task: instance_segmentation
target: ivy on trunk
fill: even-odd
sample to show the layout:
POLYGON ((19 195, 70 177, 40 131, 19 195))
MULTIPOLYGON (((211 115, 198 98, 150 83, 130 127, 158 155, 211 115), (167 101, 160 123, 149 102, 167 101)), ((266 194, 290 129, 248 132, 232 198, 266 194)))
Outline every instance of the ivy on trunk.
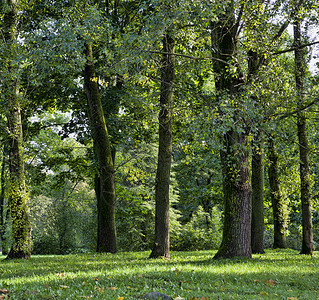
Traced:
POLYGON ((88 106, 90 123, 94 146, 95 155, 97 162, 97 173, 95 179, 95 188, 97 200, 98 216, 98 236, 97 251, 115 253, 117 250, 116 231, 115 218, 115 211, 116 197, 114 179, 114 169, 111 149, 106 125, 103 110, 101 103, 97 79, 95 72, 92 45, 88 43, 85 43, 85 56, 87 61, 84 70, 84 85, 88 106))
MULTIPOLYGON (((233 120, 234 125, 227 129, 222 139, 223 145, 221 152, 221 162, 223 170, 224 204, 224 225, 222 243, 214 258, 225 258, 238 256, 247 257, 251 257, 251 198, 250 175, 248 159, 249 155, 247 141, 247 131, 244 127, 245 121, 240 114, 234 113, 233 120), (240 126, 239 130, 234 126, 240 126)), ((238 22, 236 21, 234 4, 231 0, 225 7, 225 11, 219 17, 219 21, 211 23, 213 65, 215 77, 215 82, 217 102, 220 103, 224 98, 228 98, 230 103, 234 103, 234 106, 240 107, 240 89, 243 84, 243 78, 238 65, 236 65, 236 73, 230 74, 230 65, 232 65, 238 54, 238 22)), ((224 113, 220 110, 221 117, 228 117, 223 115, 224 113)))
POLYGON ((7 258, 11 259, 16 258, 29 258, 31 254, 31 226, 28 215, 28 209, 27 205, 29 197, 25 183, 24 157, 23 146, 23 131, 21 117, 21 96, 19 93, 19 82, 18 67, 14 61, 17 49, 15 44, 17 33, 17 15, 19 1, 7 1, 4 11, 3 22, 3 27, 4 37, 6 44, 5 66, 7 66, 7 76, 3 81, 7 107, 6 115, 8 127, 9 163, 9 172, 8 205, 11 214, 12 222, 12 235, 13 243, 9 252, 7 258))

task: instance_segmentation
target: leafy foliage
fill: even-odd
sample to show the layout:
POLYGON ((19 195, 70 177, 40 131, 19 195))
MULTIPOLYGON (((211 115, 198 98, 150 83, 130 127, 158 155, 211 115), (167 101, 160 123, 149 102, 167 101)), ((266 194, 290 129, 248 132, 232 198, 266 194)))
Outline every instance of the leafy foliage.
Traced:
MULTIPOLYGON (((26 160, 27 181, 31 197, 30 206, 35 253, 60 253, 95 250, 96 211, 92 175, 96 170, 83 90, 84 42, 92 42, 98 83, 113 151, 116 155, 117 215, 118 234, 120 250, 149 250, 154 230, 154 186, 157 145, 156 139, 161 59, 160 42, 167 28, 173 28, 176 41, 176 81, 174 85, 175 102, 173 123, 174 161, 171 189, 171 247, 176 250, 216 248, 221 240, 221 228, 223 188, 220 160, 221 138, 232 128, 239 133, 245 131, 250 143, 255 132, 262 131, 266 138, 273 135, 278 152, 281 193, 286 205, 285 216, 288 220, 288 246, 299 249, 301 236, 300 183, 298 177, 299 160, 295 126, 297 101, 294 82, 293 41, 286 25, 298 12, 306 21, 304 26, 318 32, 317 3, 310 1, 296 9, 295 1, 272 1, 265 3, 258 1, 233 1, 236 16, 240 17, 238 57, 229 60, 227 75, 231 78, 240 72, 245 80, 237 99, 221 94, 216 97, 215 80, 218 75, 213 68, 210 23, 217 21, 216 15, 224 16, 229 1, 212 1, 208 3, 187 0, 182 2, 157 0, 139 1, 54 1, 22 0, 20 4, 18 22, 19 39, 12 46, 14 50, 10 56, 5 43, 0 44, 0 140, 5 144, 8 138, 6 119, 8 94, 4 84, 10 76, 19 79, 19 96, 22 112, 26 160), (249 72, 252 51, 259 56, 260 70, 252 76, 249 72), (8 69, 8 60, 13 62, 14 70, 8 69), (282 28, 284 34, 275 38, 282 28)), ((314 235, 315 243, 319 244, 318 167, 318 76, 312 71, 307 72, 304 110, 307 117, 311 155, 314 235)), ((269 185, 266 180, 265 196, 266 246, 272 246, 272 218, 269 185)), ((8 7, 1 2, 0 26, 5 26, 3 15, 8 7)), ((5 183, 2 187, 7 204, 8 187, 5 183)), ((276 287, 275 280, 268 278, 268 287, 276 287)), ((316 42, 309 36, 304 36, 304 43, 316 42)), ((10 240, 11 228, 7 221, 7 235, 10 240)), ((308 45, 308 60, 313 56, 308 45)))

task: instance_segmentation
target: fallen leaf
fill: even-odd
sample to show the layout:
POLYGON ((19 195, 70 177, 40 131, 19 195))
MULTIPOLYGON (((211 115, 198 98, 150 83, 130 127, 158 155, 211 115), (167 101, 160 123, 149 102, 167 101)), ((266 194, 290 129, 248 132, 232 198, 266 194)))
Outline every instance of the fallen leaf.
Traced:
POLYGON ((92 278, 92 280, 97 281, 101 280, 97 277, 94 278, 92 278))
POLYGON ((276 284, 276 282, 271 279, 267 281, 267 280, 264 282, 270 286, 275 286, 276 284))
POLYGON ((57 273, 55 274, 59 277, 62 277, 66 274, 62 273, 57 273))
POLYGON ((118 296, 118 300, 123 300, 125 298, 123 297, 118 296))
POLYGON ((117 290, 117 287, 109 287, 106 289, 111 290, 117 290))
POLYGON ((94 289, 98 291, 98 292, 102 294, 103 292, 104 294, 104 287, 95 287, 94 289))
POLYGON ((45 284, 46 289, 49 290, 49 285, 47 284, 45 284))
POLYGON ((263 295, 268 296, 268 293, 266 292, 262 292, 264 291, 260 292, 260 295, 263 295))
POLYGON ((296 297, 288 297, 287 300, 298 300, 298 298, 296 297))
POLYGON ((9 291, 6 289, 0 289, 0 300, 7 299, 8 297, 9 291))
POLYGON ((64 285, 60 285, 61 288, 69 288, 69 286, 64 285))

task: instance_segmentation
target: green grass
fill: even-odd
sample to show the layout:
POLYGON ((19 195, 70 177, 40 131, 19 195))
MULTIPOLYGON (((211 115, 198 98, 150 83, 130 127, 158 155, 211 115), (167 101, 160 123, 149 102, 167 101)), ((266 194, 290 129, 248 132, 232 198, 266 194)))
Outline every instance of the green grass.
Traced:
POLYGON ((214 251, 179 252, 172 252, 170 261, 159 259, 149 261, 147 252, 108 254, 85 254, 62 256, 33 256, 28 260, 0 261, 0 298, 19 299, 138 299, 141 295, 153 291, 163 292, 174 298, 180 297, 184 299, 255 299, 319 299, 319 253, 312 257, 300 255, 296 251, 290 250, 278 251, 272 250, 263 255, 254 255, 252 259, 213 260, 214 251))

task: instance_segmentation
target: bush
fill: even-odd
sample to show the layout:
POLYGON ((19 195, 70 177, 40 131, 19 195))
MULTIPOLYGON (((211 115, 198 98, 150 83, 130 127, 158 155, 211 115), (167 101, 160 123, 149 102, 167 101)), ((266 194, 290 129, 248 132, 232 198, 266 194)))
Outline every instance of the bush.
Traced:
POLYGON ((217 249, 221 242, 221 213, 216 207, 212 209, 211 214, 207 213, 200 206, 197 211, 193 215, 191 221, 185 224, 180 226, 180 231, 172 234, 171 243, 171 249, 180 251, 191 250, 200 250, 217 249))

